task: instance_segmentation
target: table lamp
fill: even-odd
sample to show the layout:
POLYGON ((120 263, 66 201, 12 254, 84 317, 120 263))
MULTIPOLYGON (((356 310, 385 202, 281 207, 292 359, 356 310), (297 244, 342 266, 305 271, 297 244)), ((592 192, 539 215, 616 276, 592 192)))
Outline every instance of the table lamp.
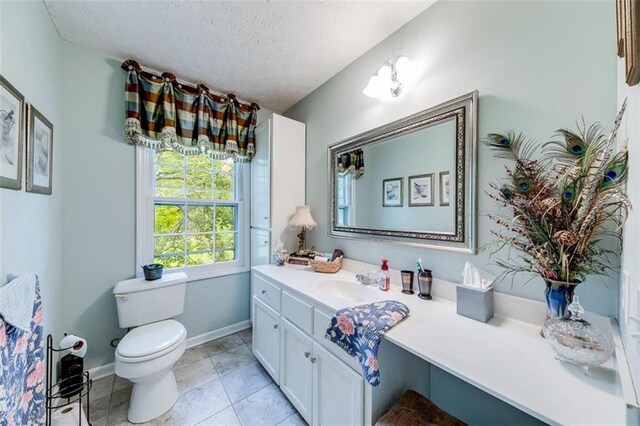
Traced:
POLYGON ((317 229, 317 223, 311 215, 309 206, 305 205, 301 206, 297 206, 295 212, 288 223, 289 228, 293 229, 300 228, 300 231, 297 235, 299 239, 298 248, 296 254, 301 255, 306 254, 305 245, 305 230, 310 229, 317 229))

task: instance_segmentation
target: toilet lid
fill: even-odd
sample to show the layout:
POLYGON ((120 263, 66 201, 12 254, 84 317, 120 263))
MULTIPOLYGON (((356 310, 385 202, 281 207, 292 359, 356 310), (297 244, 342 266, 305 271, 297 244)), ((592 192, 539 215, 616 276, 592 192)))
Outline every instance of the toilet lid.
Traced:
POLYGON ((156 353, 161 352, 175 345, 186 337, 186 330, 183 325, 174 320, 166 320, 160 322, 149 324, 135 328, 123 337, 117 347, 117 351, 120 356, 128 358, 135 358, 147 356, 156 353))

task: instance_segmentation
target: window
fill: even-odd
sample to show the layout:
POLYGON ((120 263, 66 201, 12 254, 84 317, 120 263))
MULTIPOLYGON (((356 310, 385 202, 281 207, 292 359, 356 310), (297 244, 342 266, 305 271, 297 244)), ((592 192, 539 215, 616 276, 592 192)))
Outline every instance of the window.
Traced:
POLYGON ((347 173, 339 174, 337 181, 337 216, 338 226, 354 226, 355 210, 355 206, 353 202, 355 189, 355 181, 353 173, 347 173))
POLYGON ((245 270, 245 252, 248 246, 245 240, 248 233, 244 231, 246 220, 245 215, 248 210, 246 188, 248 165, 236 163, 231 160, 215 160, 203 155, 183 156, 172 151, 156 152, 143 148, 138 148, 138 194, 137 203, 138 215, 137 246, 138 264, 160 263, 168 270, 181 270, 186 272, 190 279, 197 279, 245 270))

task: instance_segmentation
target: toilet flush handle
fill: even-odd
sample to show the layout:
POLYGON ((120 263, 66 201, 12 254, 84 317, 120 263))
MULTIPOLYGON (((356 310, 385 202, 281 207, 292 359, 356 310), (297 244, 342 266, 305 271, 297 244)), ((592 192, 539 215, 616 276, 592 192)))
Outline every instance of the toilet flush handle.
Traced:
POLYGON ((121 299, 125 301, 128 300, 129 296, 124 294, 115 294, 115 297, 121 299))

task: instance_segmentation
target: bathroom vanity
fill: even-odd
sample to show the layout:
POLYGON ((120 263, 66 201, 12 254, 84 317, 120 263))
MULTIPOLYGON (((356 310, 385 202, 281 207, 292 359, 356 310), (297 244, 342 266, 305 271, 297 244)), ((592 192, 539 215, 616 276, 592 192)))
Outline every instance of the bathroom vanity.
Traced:
MULTIPOLYGON (((496 316, 486 324, 455 314, 455 284, 434 278, 433 290, 434 300, 426 301, 401 293, 399 271, 391 271, 392 290, 386 292, 358 283, 354 274, 370 270, 371 265, 345 259, 343 269, 336 274, 319 274, 306 267, 264 265, 253 267, 251 273, 253 353, 309 424, 373 424, 409 387, 430 398, 439 377, 451 375, 475 388, 482 394, 486 393, 531 416, 529 423, 542 422, 552 424, 627 424, 632 413, 626 406, 637 404, 630 382, 630 375, 615 320, 592 315, 588 318, 602 327, 611 327, 616 341, 616 355, 587 377, 579 367, 556 360, 550 347, 539 334, 545 311, 543 303, 499 293, 495 297, 496 316), (324 337, 330 318, 337 309, 388 299, 398 300, 410 307, 410 316, 386 333, 380 346, 379 359, 381 385, 373 388, 363 378, 358 364, 337 346, 324 337)), ((457 401, 471 406, 475 401, 457 401)))

